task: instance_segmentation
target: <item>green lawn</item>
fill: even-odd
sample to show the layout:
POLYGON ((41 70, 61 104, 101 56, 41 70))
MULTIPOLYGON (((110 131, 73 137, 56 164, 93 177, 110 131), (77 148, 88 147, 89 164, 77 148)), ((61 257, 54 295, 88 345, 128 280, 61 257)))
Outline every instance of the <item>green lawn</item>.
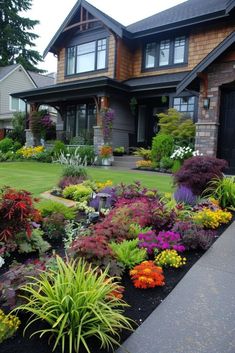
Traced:
MULTIPOLYGON (((24 189, 32 192, 35 196, 39 196, 42 192, 50 189, 56 185, 60 177, 62 167, 57 164, 49 164, 34 162, 6 162, 4 163, 0 163, 0 187, 6 185, 20 189, 24 189)), ((121 182, 130 183, 137 180, 141 182, 144 186, 157 189, 163 192, 172 192, 172 180, 170 176, 164 175, 160 175, 153 173, 147 173, 135 171, 128 171, 108 169, 89 167, 89 174, 94 180, 103 181, 110 179, 116 184, 121 182)))

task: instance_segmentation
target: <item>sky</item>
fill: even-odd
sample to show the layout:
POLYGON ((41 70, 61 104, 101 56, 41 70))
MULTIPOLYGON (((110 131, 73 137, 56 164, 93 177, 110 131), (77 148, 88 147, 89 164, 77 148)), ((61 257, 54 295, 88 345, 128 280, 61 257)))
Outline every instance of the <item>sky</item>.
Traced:
MULTIPOLYGON (((35 26, 34 32, 40 36, 36 41, 36 49, 42 54, 45 49, 56 32, 77 1, 78 0, 32 0, 32 8, 25 13, 25 17, 29 17, 32 19, 41 21, 39 25, 35 26)), ((132 23, 174 6, 185 1, 186 0, 143 0, 145 1, 137 0, 88 0, 91 4, 115 19, 124 25, 128 25, 132 23)), ((56 72, 56 59, 50 52, 45 59, 44 63, 40 63, 39 67, 50 72, 56 72)))

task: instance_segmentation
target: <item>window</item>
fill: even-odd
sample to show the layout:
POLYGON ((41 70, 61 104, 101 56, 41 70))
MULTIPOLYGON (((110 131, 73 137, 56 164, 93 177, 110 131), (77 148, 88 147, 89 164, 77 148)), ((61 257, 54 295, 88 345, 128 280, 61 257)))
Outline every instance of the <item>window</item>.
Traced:
POLYGON ((159 66, 168 65, 169 65, 170 53, 170 40, 165 40, 160 42, 160 46, 159 61, 159 66))
POLYGON ((70 138, 75 136, 80 137, 82 139, 89 135, 92 136, 93 134, 93 128, 96 124, 96 108, 95 104, 91 103, 87 103, 83 104, 79 104, 75 106, 68 106, 67 108, 66 121, 66 130, 69 135, 70 138))
POLYGON ((10 102, 11 102, 10 105, 10 110, 15 111, 20 111, 24 112, 26 109, 26 103, 22 100, 18 98, 11 97, 10 102))
POLYGON ((145 60, 145 67, 148 68, 154 68, 155 66, 156 49, 156 43, 149 43, 146 45, 145 60))
POLYGON ((144 106, 139 106, 138 121, 137 141, 137 143, 144 142, 145 140, 145 123, 146 111, 146 107, 144 106))
POLYGON ((107 39, 103 39, 94 41, 87 43, 75 46, 75 47, 68 48, 67 53, 67 74, 70 75, 74 74, 87 72, 104 69, 106 68, 107 39))
POLYGON ((192 119, 194 115, 195 105, 195 97, 182 97, 180 98, 174 98, 173 103, 173 107, 177 110, 182 113, 186 116, 190 116, 192 119))
POLYGON ((174 46, 174 64, 183 63, 185 60, 185 37, 179 37, 175 39, 174 46))
POLYGON ((144 69, 154 69, 154 68, 180 64, 184 64, 187 60, 186 53, 186 46, 187 42, 186 37, 182 36, 181 37, 177 37, 172 40, 169 39, 158 42, 147 43, 145 47, 144 56, 144 61, 143 65, 144 69))

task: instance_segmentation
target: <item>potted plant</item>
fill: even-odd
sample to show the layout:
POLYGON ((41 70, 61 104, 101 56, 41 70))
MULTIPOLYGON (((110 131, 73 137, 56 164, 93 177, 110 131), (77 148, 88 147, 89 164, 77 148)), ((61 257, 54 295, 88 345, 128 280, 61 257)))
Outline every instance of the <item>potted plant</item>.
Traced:
POLYGON ((123 146, 118 146, 120 147, 116 147, 113 151, 113 155, 116 156, 123 156, 123 155, 125 152, 125 150, 123 146))
POLYGON ((100 156, 102 161, 102 165, 107 166, 113 165, 112 164, 112 147, 108 145, 103 145, 100 150, 100 156))

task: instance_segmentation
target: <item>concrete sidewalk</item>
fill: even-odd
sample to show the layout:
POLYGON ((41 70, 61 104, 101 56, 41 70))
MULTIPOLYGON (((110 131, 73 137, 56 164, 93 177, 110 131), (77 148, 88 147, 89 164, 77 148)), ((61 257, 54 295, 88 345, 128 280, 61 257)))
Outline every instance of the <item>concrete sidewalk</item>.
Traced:
POLYGON ((164 301, 159 305, 145 321, 124 343, 116 352, 121 353, 127 352, 134 353, 235 353, 235 221, 199 260, 191 269, 164 301))

